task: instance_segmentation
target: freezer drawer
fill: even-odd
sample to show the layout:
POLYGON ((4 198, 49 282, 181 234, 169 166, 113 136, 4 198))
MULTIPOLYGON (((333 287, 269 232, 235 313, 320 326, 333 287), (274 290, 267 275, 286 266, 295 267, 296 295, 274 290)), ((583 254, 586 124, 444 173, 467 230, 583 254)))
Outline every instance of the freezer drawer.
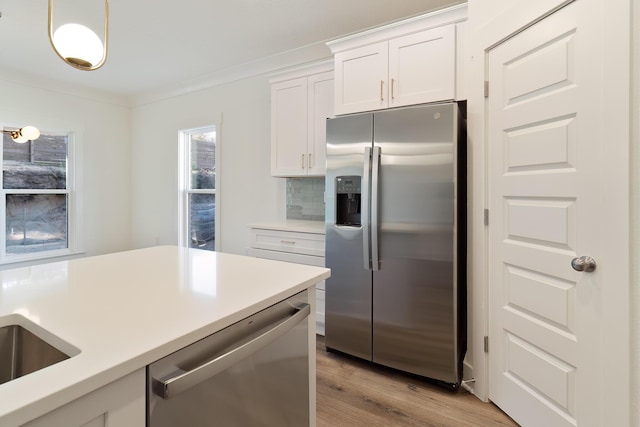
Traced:
POLYGON ((175 426, 190 427, 214 425, 227 426, 293 426, 308 426, 310 422, 308 316, 310 312, 307 290, 291 298, 255 314, 189 346, 153 363, 147 367, 147 427, 164 427, 175 426))

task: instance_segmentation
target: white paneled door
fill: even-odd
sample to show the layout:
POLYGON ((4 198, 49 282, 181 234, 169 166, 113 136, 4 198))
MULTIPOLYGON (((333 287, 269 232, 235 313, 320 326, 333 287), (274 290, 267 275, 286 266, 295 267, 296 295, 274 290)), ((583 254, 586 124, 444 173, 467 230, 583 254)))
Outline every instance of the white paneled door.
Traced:
POLYGON ((572 259, 588 256, 598 262, 607 258, 603 253, 603 193, 601 156, 606 125, 602 120, 602 71, 597 26, 589 25, 587 19, 596 13, 585 9, 589 3, 579 0, 559 10, 490 50, 488 56, 489 93, 487 106, 489 198, 489 381, 490 399, 523 426, 601 426, 603 421, 603 391, 603 378, 603 334, 616 331, 604 331, 602 303, 610 283, 603 283, 605 265, 598 265, 593 272, 578 271, 572 267, 572 259))

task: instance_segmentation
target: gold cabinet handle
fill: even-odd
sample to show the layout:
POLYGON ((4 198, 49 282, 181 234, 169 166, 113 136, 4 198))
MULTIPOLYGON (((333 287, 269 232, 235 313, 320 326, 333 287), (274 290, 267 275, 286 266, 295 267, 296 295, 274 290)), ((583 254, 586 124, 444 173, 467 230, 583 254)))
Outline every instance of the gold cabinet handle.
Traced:
POLYGON ((312 153, 309 153, 308 156, 308 169, 311 169, 312 167, 312 153))
POLYGON ((305 167, 305 154, 302 154, 301 163, 301 169, 304 169, 305 167))
POLYGON ((380 82, 380 100, 383 101, 384 101, 383 92, 383 86, 384 82, 382 79, 380 82))
POLYGON ((288 244, 295 245, 296 243, 296 241, 288 240, 280 240, 280 243, 283 244, 288 244))

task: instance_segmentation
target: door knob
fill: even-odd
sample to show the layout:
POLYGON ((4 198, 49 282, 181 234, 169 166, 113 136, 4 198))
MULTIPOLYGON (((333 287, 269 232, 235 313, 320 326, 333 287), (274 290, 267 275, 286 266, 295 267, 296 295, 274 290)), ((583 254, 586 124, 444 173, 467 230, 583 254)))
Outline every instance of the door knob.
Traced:
POLYGON ((586 256, 577 257, 572 259, 571 264, 572 268, 577 271, 592 272, 596 269, 596 261, 592 257, 586 256))

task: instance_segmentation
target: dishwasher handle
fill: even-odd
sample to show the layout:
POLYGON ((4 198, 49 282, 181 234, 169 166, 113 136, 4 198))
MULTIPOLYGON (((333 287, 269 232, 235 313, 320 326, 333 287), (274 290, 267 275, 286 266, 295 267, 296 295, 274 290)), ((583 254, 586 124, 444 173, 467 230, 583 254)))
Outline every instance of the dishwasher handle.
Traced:
POLYGON ((310 305, 305 303, 300 305, 293 314, 272 328, 253 339, 189 371, 182 371, 174 376, 164 379, 152 378, 152 385, 153 393, 165 399, 169 399, 207 380, 233 366, 247 357, 257 352, 283 335, 310 315, 310 305))

